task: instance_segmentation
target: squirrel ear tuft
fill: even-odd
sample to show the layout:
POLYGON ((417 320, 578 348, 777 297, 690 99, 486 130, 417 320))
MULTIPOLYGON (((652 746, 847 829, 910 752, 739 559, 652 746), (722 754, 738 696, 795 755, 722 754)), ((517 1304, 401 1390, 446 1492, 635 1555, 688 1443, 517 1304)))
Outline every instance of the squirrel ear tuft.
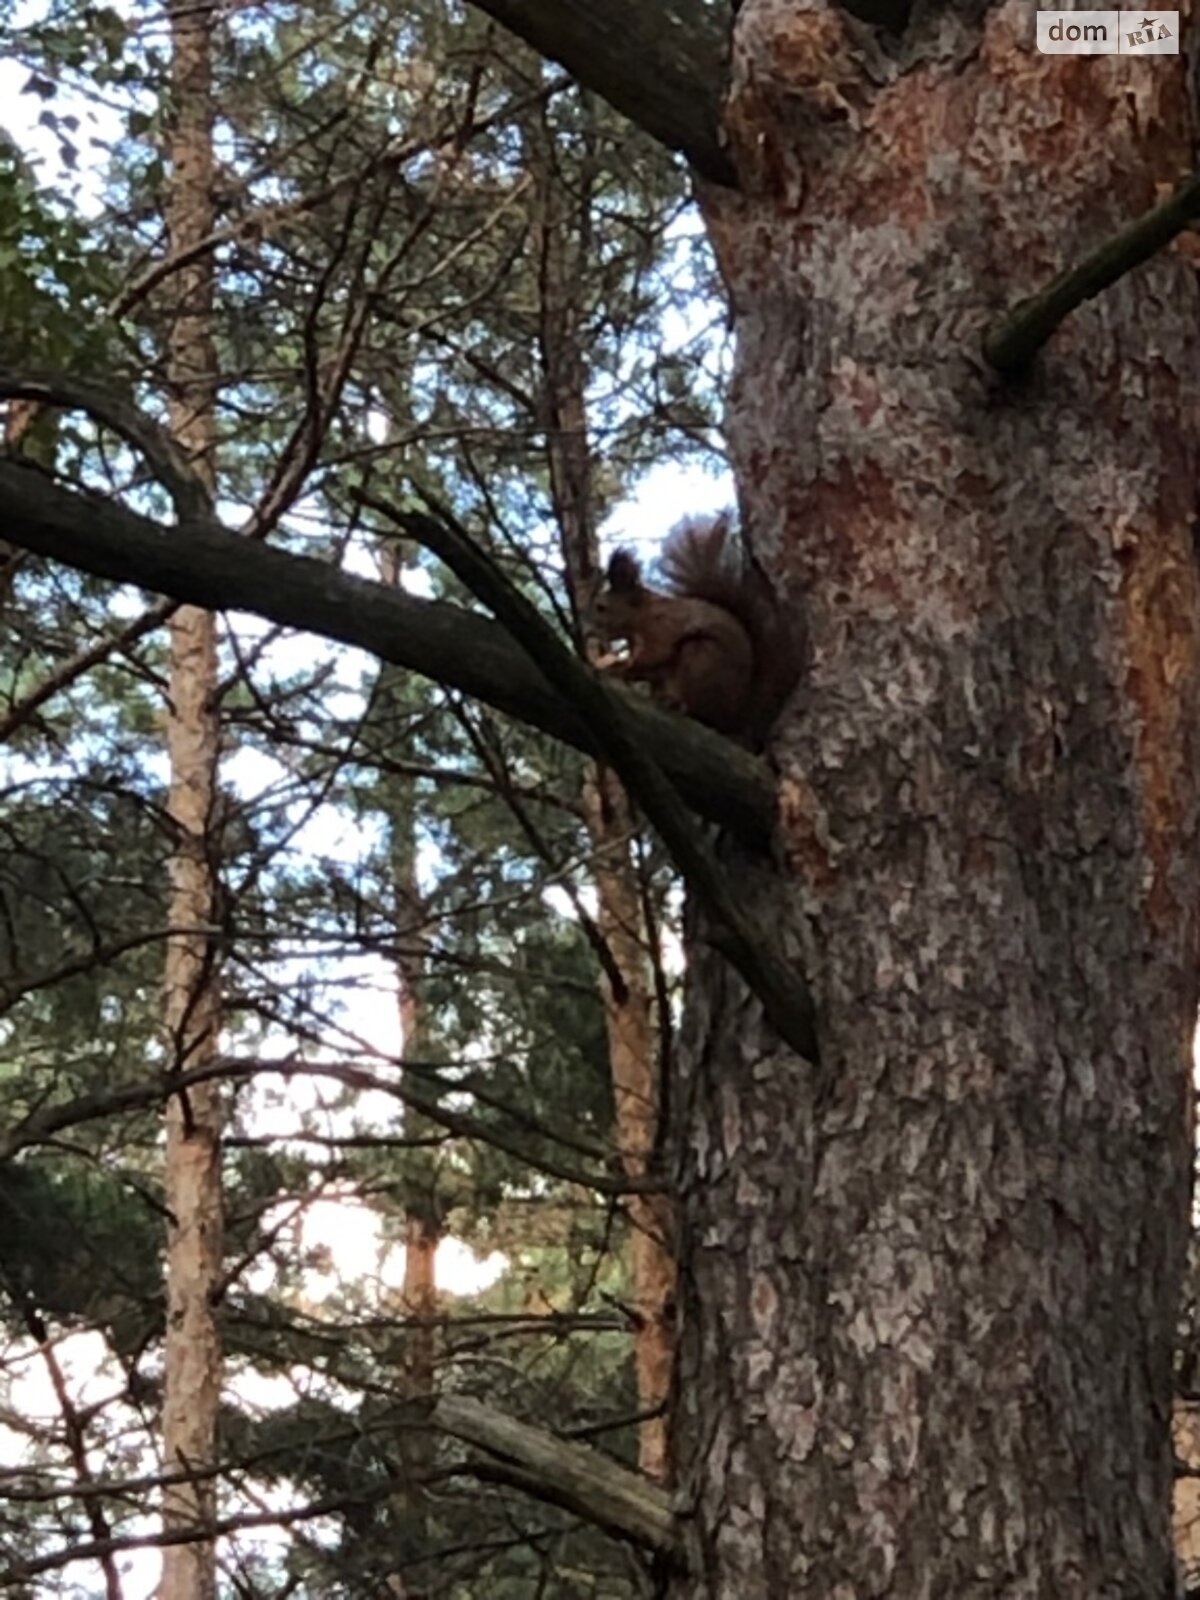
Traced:
POLYGON ((607 580, 609 587, 615 591, 628 591, 638 588, 641 583, 641 566, 636 556, 627 549, 618 549, 610 558, 607 568, 607 580))

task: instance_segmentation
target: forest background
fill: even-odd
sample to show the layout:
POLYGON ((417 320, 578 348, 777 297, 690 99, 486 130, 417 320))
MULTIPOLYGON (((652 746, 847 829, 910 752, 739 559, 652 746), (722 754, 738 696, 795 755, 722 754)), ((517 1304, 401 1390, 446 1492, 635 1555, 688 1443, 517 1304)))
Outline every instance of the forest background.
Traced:
MULTIPOLYGON (((220 1592, 511 1594, 641 1593, 644 1562, 560 1511, 461 1473, 464 1451, 403 1420, 405 1400, 434 1386, 484 1396, 637 1460, 636 1300, 605 1012, 612 1009, 597 848, 617 858, 639 911, 635 964, 657 1051, 668 1051, 678 971, 677 905, 660 852, 628 822, 600 841, 588 824, 584 761, 462 698, 362 656, 229 614, 221 619, 214 714, 219 725, 217 799, 203 829, 220 924, 223 1247, 220 1288, 220 1592)), ((590 562, 616 536, 652 548, 681 510, 714 508, 729 498, 713 417, 724 339, 712 274, 677 163, 484 18, 433 5, 197 8, 212 56, 211 252, 217 508, 233 525, 259 513, 257 536, 426 595, 464 596, 435 560, 363 526, 352 490, 399 495, 415 482, 452 502, 526 591, 559 612, 570 594, 562 526, 579 517, 590 562)), ((6 1592, 145 1595, 158 1583, 164 1295, 163 976, 176 838, 168 806, 167 633, 145 598, 9 552, 4 589, 3 1049, 9 1143, 0 1177, 3 1249, 6 1592)), ((154 412, 165 389, 182 289, 166 230, 180 19, 160 10, 58 6, 7 9, 4 81, 8 141, 0 154, 0 320, 6 369, 70 368, 154 412)), ((86 415, 12 404, 9 445, 153 512, 162 502, 127 443, 86 415)))

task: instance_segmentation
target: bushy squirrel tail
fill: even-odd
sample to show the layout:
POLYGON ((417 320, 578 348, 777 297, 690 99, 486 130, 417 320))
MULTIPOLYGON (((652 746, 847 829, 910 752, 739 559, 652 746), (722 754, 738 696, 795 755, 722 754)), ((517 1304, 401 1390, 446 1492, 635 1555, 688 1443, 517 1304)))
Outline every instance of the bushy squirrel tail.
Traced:
POLYGON ((668 590, 678 596, 703 600, 729 612, 745 627, 753 646, 755 666, 752 700, 748 708, 746 734, 753 744, 762 741, 804 672, 804 643, 802 623, 786 614, 764 574, 752 563, 728 513, 713 516, 692 518, 677 525, 664 542, 657 564, 668 590))

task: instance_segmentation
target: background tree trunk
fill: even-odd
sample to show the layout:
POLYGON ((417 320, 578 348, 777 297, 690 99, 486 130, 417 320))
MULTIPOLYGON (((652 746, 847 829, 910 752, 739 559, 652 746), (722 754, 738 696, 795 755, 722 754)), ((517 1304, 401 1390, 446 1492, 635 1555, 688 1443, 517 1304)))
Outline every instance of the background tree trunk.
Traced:
MULTIPOLYGON (((400 1295, 402 1369, 401 1391, 406 1398, 431 1400, 436 1382, 438 1304, 435 1261, 442 1235, 438 1153, 414 1147, 403 1156, 405 1195, 403 1224, 404 1274, 400 1295)), ((385 780, 397 951, 394 960, 403 1059, 427 1061, 424 992, 429 915, 421 893, 417 865, 417 798, 413 779, 396 775, 385 780)), ((400 1487, 399 1572, 392 1580, 393 1591, 404 1600, 424 1600, 428 1590, 426 1563, 430 1556, 428 1504, 428 1482, 434 1459, 434 1440, 430 1431, 414 1428, 402 1431, 400 1449, 404 1478, 400 1487)), ((406 675, 389 666, 381 673, 380 698, 384 717, 391 722, 390 747, 401 749, 411 711, 405 705, 406 675)), ((390 543, 379 553, 380 577, 387 584, 399 587, 410 547, 390 543)), ((414 1140, 432 1137, 437 1127, 409 1106, 405 1111, 405 1135, 414 1140)))
MULTIPOLYGON (((215 618, 207 611, 184 605, 171 618, 168 729, 170 772, 169 810, 177 832, 171 878, 170 922, 180 929, 167 948, 166 1013, 172 1071, 195 1070, 215 1058, 219 1048, 220 996, 214 939, 203 931, 214 924, 217 912, 214 819, 219 733, 215 618)), ((223 1223, 220 1158, 222 1113, 219 1087, 214 1083, 195 1086, 168 1101, 165 1175, 168 1230, 163 1456, 167 1472, 202 1472, 214 1462, 222 1370, 221 1346, 215 1302, 222 1267, 223 1223)), ((173 121, 167 149, 171 171, 167 211, 170 250, 182 251, 213 228, 211 10, 190 0, 174 0, 171 8, 173 121)), ((214 481, 216 356, 212 328, 214 282, 210 255, 177 274, 168 348, 171 429, 211 488, 214 481)), ((161 1600, 213 1600, 216 1594, 215 1545, 204 1541, 164 1547, 161 1600)), ((169 1487, 162 1501, 166 1531, 212 1523, 215 1509, 214 1479, 199 1478, 169 1487)))
MULTIPOLYGON (((590 242, 593 198, 586 159, 572 195, 557 168, 553 139, 543 125, 526 138, 526 153, 534 178, 538 220, 540 396, 550 487, 572 605, 588 647, 608 648, 607 642, 589 637, 589 625, 599 567, 595 466, 590 445, 586 385, 584 310, 579 297, 590 242)), ((638 1182, 650 1174, 659 1132, 661 1037, 655 1011, 651 947, 634 849, 635 819, 623 787, 609 768, 591 765, 584 781, 583 813, 593 849, 597 928, 609 958, 601 980, 619 1149, 627 1175, 638 1182)), ((634 1357, 639 1411, 646 1415, 639 1428, 639 1467, 660 1483, 670 1479, 666 1410, 673 1369, 675 1270, 670 1203, 664 1194, 633 1193, 626 1206, 630 1235, 629 1266, 635 1322, 634 1357)))
POLYGON ((1171 1593, 1169 1411, 1173 1321, 1188 1225, 1190 1060, 1196 999, 1198 590, 1192 543, 1200 341, 1193 271, 1172 251, 1073 316, 1021 386, 1000 387, 973 356, 987 321, 1145 206, 1192 161, 1183 61, 1039 56, 1029 8, 1003 4, 980 21, 940 11, 887 48, 836 11, 746 0, 737 20, 728 126, 744 192, 709 190, 704 208, 736 311, 737 357, 728 431, 755 552, 808 620, 812 670, 778 737, 785 877, 742 875, 764 922, 789 923, 815 988, 824 1058, 819 1072, 771 1047, 740 988, 702 944, 693 950, 682 1130, 681 1369, 676 1445, 700 1560, 670 1591, 689 1600, 1148 1597, 1171 1593))

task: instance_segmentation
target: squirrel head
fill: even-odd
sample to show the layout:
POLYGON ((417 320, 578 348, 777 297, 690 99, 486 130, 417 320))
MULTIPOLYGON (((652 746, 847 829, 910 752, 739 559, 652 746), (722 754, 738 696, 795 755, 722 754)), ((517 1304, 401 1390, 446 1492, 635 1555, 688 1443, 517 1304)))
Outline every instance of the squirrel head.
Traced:
POLYGON ((628 550, 619 549, 611 556, 606 569, 606 581, 594 603, 593 622, 600 635, 609 639, 630 638, 632 628, 650 594, 643 584, 641 566, 636 556, 628 550))
POLYGON ((607 585, 612 592, 620 594, 630 594, 642 587, 642 572, 640 562, 632 552, 622 548, 614 552, 609 561, 606 573, 607 585))

